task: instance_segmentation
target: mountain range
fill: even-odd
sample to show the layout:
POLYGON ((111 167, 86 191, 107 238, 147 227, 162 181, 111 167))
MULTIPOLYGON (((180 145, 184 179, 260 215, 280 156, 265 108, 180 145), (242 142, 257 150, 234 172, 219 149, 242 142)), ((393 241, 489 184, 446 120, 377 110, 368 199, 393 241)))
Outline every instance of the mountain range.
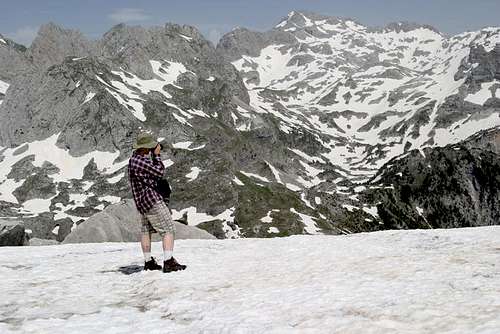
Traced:
POLYGON ((149 28, 119 24, 96 40, 90 40, 78 31, 65 29, 51 23, 42 26, 31 46, 27 48, 0 34, 0 217, 21 220, 34 237, 62 241, 74 227, 111 204, 131 197, 125 168, 138 131, 152 131, 166 147, 163 157, 173 192, 171 203, 175 219, 184 219, 220 238, 287 236, 293 234, 336 234, 399 228, 430 228, 490 225, 500 223, 500 163, 498 158, 500 141, 500 28, 489 28, 448 37, 430 26, 397 22, 382 28, 370 28, 350 19, 293 11, 266 33, 237 28, 225 35, 215 47, 193 27, 174 24, 149 28))

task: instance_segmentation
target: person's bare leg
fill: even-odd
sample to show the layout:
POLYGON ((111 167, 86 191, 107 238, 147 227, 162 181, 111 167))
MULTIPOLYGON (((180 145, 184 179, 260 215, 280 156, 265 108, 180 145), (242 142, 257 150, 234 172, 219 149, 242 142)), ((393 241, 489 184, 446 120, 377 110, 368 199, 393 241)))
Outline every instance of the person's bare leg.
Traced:
POLYGON ((150 260, 151 258, 151 233, 147 234, 143 233, 141 237, 141 246, 144 256, 144 258, 146 262, 150 260))
POLYGON ((164 257, 164 261, 165 261, 169 260, 172 256, 174 245, 174 235, 172 234, 167 234, 169 233, 165 234, 162 241, 163 245, 164 257))

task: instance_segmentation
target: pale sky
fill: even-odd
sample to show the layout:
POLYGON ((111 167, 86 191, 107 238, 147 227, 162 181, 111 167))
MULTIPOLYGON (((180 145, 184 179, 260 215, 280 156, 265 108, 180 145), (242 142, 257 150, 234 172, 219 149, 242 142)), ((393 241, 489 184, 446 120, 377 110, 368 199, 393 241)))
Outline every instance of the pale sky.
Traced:
POLYGON ((66 28, 77 29, 92 39, 98 38, 114 25, 122 22, 132 25, 162 25, 167 22, 196 26, 209 40, 215 42, 225 33, 238 26, 261 31, 270 29, 292 10, 304 10, 332 16, 350 17, 368 26, 383 26, 390 22, 407 21, 432 25, 445 34, 454 34, 489 26, 500 26, 500 0, 184 0, 180 1, 162 0, 122 0, 0 0, 0 33, 20 43, 28 46, 36 35, 40 25, 51 21, 66 28))

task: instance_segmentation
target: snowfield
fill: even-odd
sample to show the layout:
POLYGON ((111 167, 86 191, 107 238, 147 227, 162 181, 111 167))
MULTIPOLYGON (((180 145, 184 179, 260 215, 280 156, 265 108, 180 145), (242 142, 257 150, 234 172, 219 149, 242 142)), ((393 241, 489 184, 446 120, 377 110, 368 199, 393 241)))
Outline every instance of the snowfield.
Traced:
MULTIPOLYGON (((120 266, 129 266, 124 271, 133 272, 142 262, 139 244, 90 244, 0 249, 0 333, 309 333, 500 333, 500 226, 454 230, 396 231, 340 236, 298 236, 272 239, 196 240, 178 241, 175 256, 189 268, 181 273, 138 272, 127 275, 119 271, 120 266)), ((154 252, 159 255, 160 245, 154 244, 154 252)))

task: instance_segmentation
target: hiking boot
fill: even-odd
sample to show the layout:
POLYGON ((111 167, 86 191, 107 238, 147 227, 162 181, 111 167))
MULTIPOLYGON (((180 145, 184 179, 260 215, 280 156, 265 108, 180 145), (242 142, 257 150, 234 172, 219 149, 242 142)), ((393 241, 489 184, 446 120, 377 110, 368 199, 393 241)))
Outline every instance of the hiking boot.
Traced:
POLYGON ((172 256, 172 258, 166 261, 164 261, 163 270, 164 274, 165 273, 176 271, 185 270, 187 266, 179 264, 172 256))
POLYGON ((151 259, 149 261, 145 262, 144 269, 145 270, 162 270, 162 267, 158 264, 157 263, 153 257, 151 257, 151 259))

